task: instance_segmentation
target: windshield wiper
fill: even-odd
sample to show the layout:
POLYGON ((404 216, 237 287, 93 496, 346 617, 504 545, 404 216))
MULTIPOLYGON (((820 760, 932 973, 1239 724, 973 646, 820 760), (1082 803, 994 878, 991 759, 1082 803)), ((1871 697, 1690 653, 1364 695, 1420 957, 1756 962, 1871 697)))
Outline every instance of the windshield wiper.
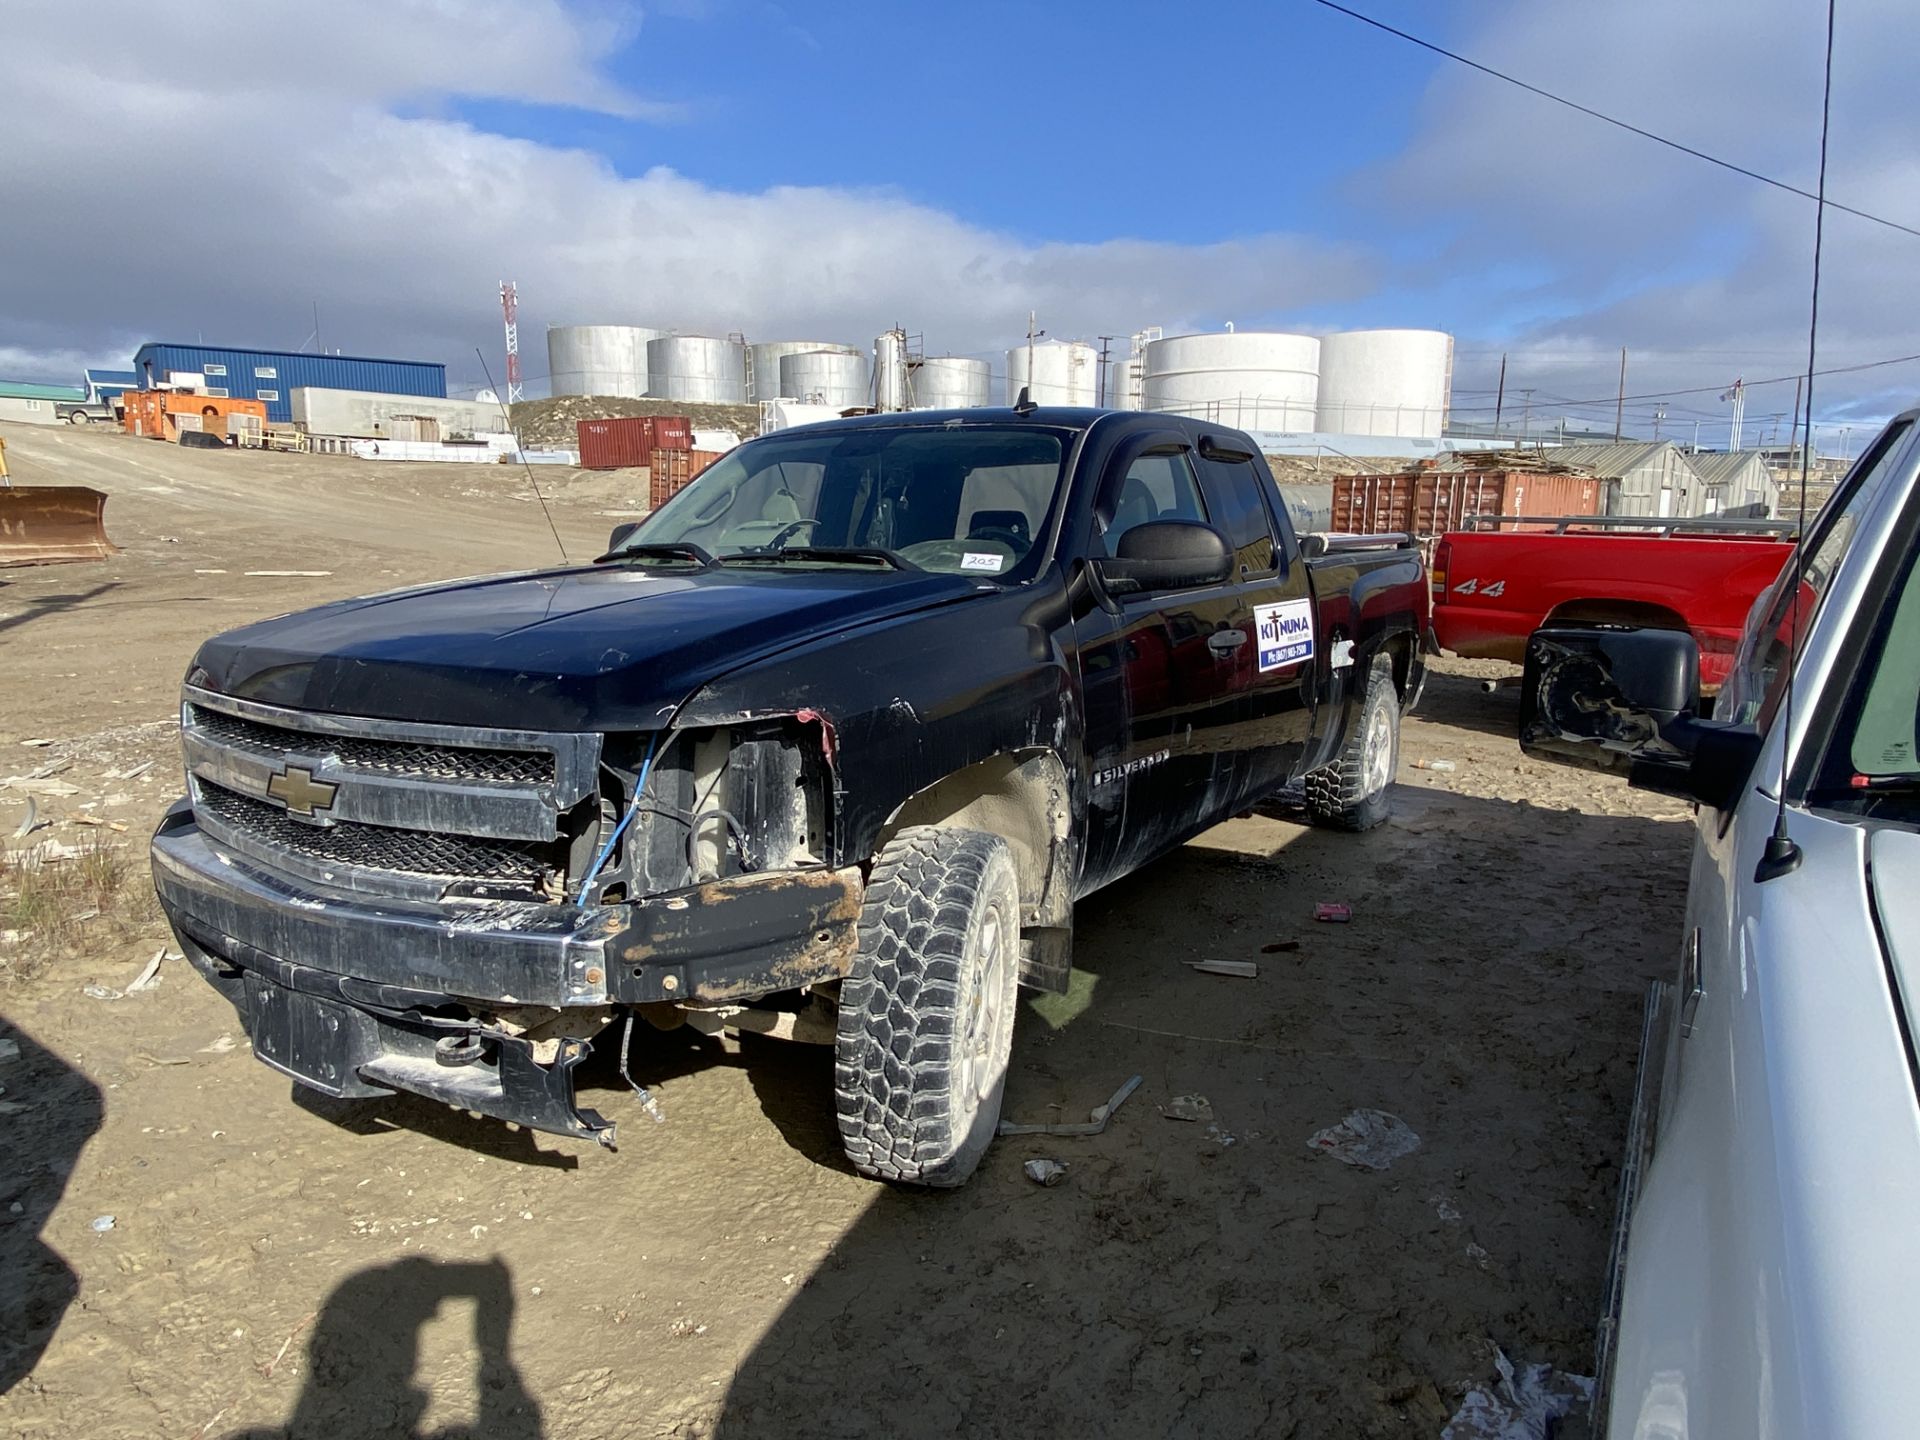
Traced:
POLYGON ((654 542, 619 547, 596 558, 595 564, 624 559, 675 559, 690 562, 700 569, 711 569, 717 564, 715 557, 699 545, 689 542, 654 542))
POLYGON ((808 563, 838 563, 872 565, 899 570, 917 570, 921 568, 892 550, 881 547, 855 546, 787 546, 774 550, 757 550, 737 552, 723 556, 718 563, 729 566, 737 564, 779 564, 797 561, 808 563))

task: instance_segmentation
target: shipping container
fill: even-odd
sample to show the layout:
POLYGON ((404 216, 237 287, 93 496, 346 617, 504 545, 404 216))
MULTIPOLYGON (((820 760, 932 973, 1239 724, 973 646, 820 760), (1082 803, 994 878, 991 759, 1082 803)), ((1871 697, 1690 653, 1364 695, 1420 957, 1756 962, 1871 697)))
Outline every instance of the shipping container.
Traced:
POLYGON ((650 470, 649 503, 651 509, 658 509, 707 468, 722 457, 721 453, 656 447, 650 454, 650 470))
POLYGON ((400 438, 391 427, 400 418, 432 418, 439 423, 442 438, 503 431, 511 424, 499 403, 299 386, 291 392, 291 421, 311 434, 373 439, 400 438))
POLYGON ((202 382, 193 388, 231 398, 257 399, 265 404, 268 419, 280 424, 293 421, 291 394, 295 387, 340 389, 444 399, 446 395, 445 365, 439 363, 325 354, 282 352, 230 347, 147 342, 135 354, 133 368, 143 389, 166 383, 187 383, 181 377, 198 374, 202 382))
MULTIPOLYGON (((1428 471, 1336 476, 1333 484, 1331 526, 1335 532, 1370 534, 1405 532, 1424 539, 1461 527, 1468 518, 1476 515, 1539 516, 1596 515, 1605 512, 1607 482, 1590 477, 1515 471, 1428 471)), ((1514 530, 1547 529, 1552 527, 1519 525, 1514 530)))
POLYGON ((583 468, 598 470, 641 467, 647 464, 652 450, 652 417, 640 416, 577 421, 577 439, 583 468))
POLYGON ((682 416, 635 416, 577 421, 577 432, 582 468, 611 469, 647 466, 653 449, 691 450, 692 429, 690 418, 682 416))
POLYGON ((183 428, 225 435, 227 429, 227 416, 246 415, 266 420, 266 406, 261 401, 172 391, 127 391, 121 398, 125 408, 121 422, 127 434, 174 441, 183 428))

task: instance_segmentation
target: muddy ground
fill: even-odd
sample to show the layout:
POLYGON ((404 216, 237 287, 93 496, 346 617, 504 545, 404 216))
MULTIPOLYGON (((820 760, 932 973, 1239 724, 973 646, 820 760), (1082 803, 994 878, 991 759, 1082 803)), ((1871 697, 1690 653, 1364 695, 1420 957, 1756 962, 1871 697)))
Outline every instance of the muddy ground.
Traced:
MULTIPOLYGON (((407 1097, 352 1106, 306 1097, 250 1057, 231 1009, 180 962, 163 962, 157 986, 112 1000, 166 939, 139 872, 144 835, 175 792, 174 692, 196 642, 223 626, 346 593, 551 560, 555 542, 516 471, 184 451, 118 436, 7 428, 16 477, 98 484, 122 555, 105 564, 0 572, 0 779, 55 766, 74 794, 39 796, 40 839, 115 851, 128 878, 55 945, 21 932, 0 943, 0 1035, 21 1049, 0 1066, 0 1432, 19 1437, 432 1436, 544 1437, 885 1435, 1438 1436, 1467 1386, 1492 1379, 1492 1350, 1588 1374, 1645 982, 1669 969, 1680 926, 1688 821, 1679 804, 1518 756, 1512 691, 1480 694, 1473 664, 1443 662, 1406 734, 1393 822, 1362 837, 1305 830, 1279 811, 1230 822, 1080 908, 1073 995, 1029 1003, 1017 1033, 1007 1109, 1020 1120, 1079 1119, 1134 1073, 1145 1082, 1098 1139, 999 1142, 968 1188, 939 1196, 885 1190, 846 1171, 828 1111, 830 1057, 819 1050, 652 1035, 636 1063, 667 1118, 655 1126, 597 1056, 583 1100, 622 1122, 618 1154, 514 1132, 407 1097), (1385 1172, 1345 1167, 1305 1143, 1359 1106, 1401 1116, 1422 1143, 1385 1172), (1167 1119, 1168 1101, 1197 1092, 1211 1102, 1213 1125, 1167 1119), (1020 1172, 1037 1155, 1068 1162, 1064 1184, 1041 1190, 1020 1172), (1205 976, 1183 961, 1257 960, 1258 979, 1205 976), (1350 926, 1314 924, 1315 901, 1351 902, 1350 926)), ((556 526, 580 555, 632 504, 633 477, 541 472, 556 526)), ((24 802, 0 788, 0 824, 11 831, 24 802)))

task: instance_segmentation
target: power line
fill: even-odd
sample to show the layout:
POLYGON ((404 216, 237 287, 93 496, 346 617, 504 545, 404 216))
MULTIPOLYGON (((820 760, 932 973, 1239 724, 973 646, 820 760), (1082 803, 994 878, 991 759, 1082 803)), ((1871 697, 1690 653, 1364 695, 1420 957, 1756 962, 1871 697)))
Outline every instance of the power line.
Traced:
POLYGON ((1471 59, 1331 0, 1312 0, 1319 5, 1528 92, 1671 149, 1764 184, 1920 239, 1920 228, 1912 227, 1835 201, 1735 163, 1605 113, 1471 59))

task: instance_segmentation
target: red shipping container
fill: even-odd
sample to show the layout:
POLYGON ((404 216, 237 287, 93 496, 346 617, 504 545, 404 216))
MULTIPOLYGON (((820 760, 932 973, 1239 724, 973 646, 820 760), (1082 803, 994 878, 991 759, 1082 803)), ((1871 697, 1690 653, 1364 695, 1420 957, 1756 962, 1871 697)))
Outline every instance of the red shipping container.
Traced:
POLYGON ((692 449, 692 430, 690 417, 660 415, 650 417, 652 427, 651 448, 688 451, 692 449))
MULTIPOLYGON (((1606 482, 1592 477, 1519 471, 1465 470, 1424 472, 1336 476, 1333 489, 1331 527, 1336 532, 1368 534, 1407 532, 1424 539, 1461 527, 1474 515, 1545 516, 1596 515, 1605 512, 1606 482)), ((1552 528, 1523 526, 1503 527, 1518 530, 1552 528)))
POLYGON ((700 451, 658 448, 650 454, 649 508, 658 509, 713 463, 722 457, 723 452, 700 451))
POLYGON ((653 417, 641 416, 577 421, 577 439, 583 468, 601 470, 647 466, 653 446, 652 431, 653 417))

